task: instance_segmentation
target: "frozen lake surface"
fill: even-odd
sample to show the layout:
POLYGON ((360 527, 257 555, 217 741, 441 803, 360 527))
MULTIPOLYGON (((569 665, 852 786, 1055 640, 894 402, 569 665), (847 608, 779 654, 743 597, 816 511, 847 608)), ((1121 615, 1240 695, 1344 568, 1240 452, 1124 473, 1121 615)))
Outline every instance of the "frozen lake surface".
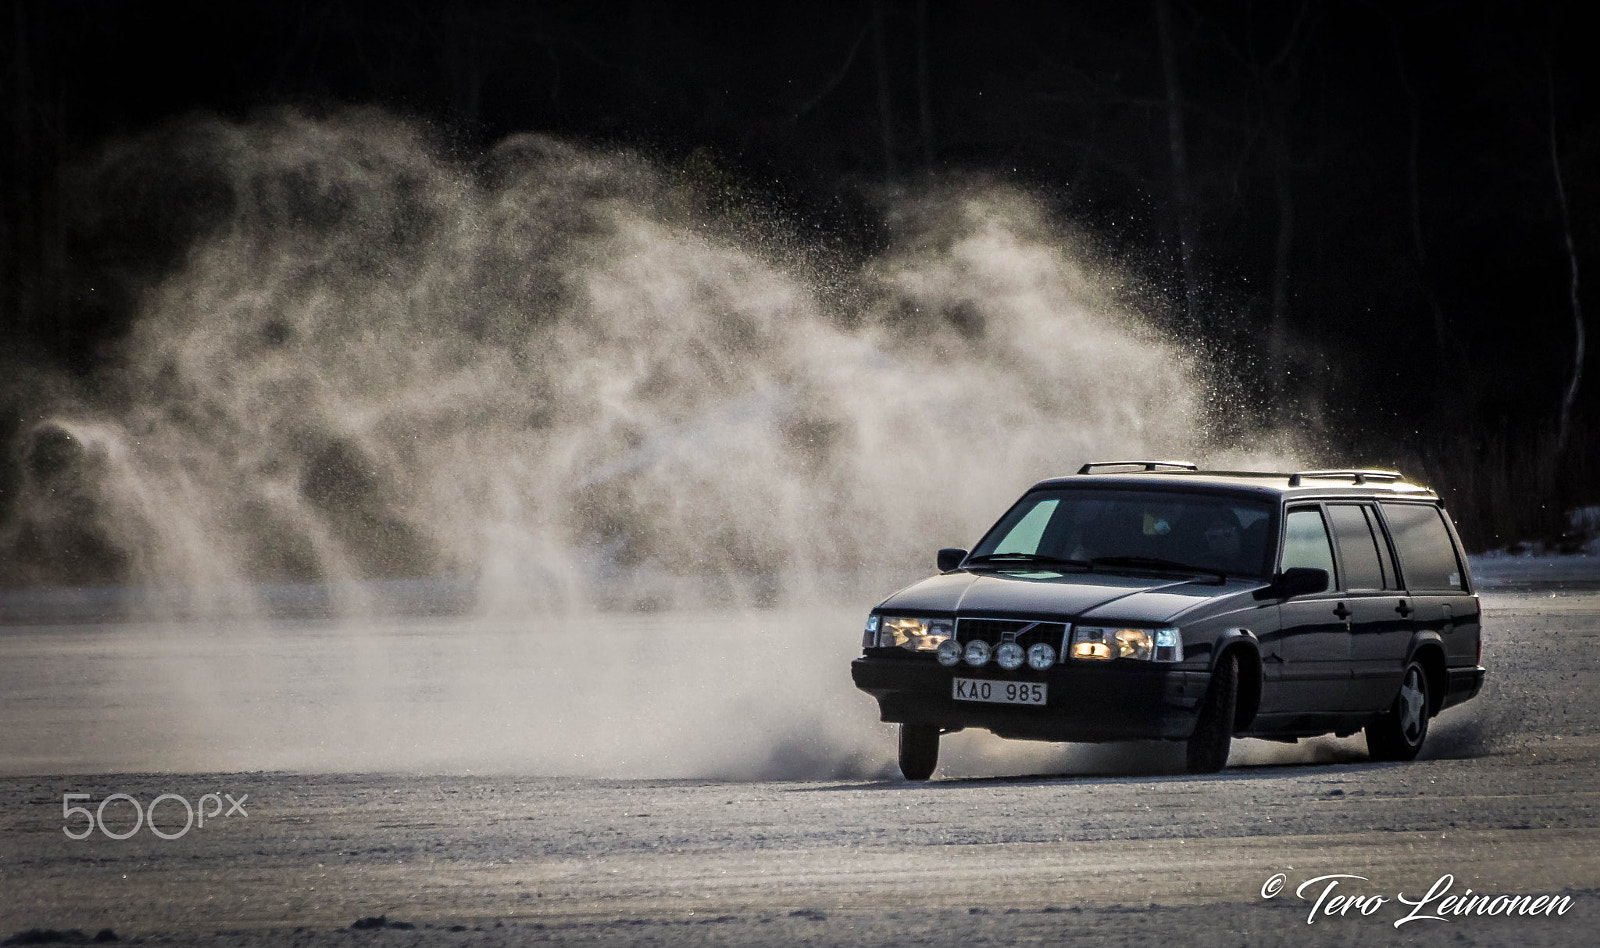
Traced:
POLYGON ((1242 740, 1223 774, 1183 776, 1176 745, 1049 746, 957 734, 933 783, 908 784, 893 775, 894 735, 848 680, 863 608, 608 614, 501 621, 456 617, 12 625, 0 634, 0 937, 33 929, 112 930, 153 945, 343 945, 358 937, 388 945, 655 944, 957 945, 1038 942, 1241 944, 1584 944, 1600 914, 1600 595, 1582 579, 1492 584, 1485 569, 1485 691, 1436 720, 1421 760, 1405 765, 1369 763, 1359 738, 1282 745, 1242 740), (64 837, 63 796, 248 794, 248 817, 215 821, 176 840, 64 837), (1567 894, 1574 906, 1564 917, 1450 919, 1394 929, 1400 893, 1416 896, 1445 874, 1478 893, 1567 894), (1330 872, 1358 874, 1389 903, 1374 917, 1330 917, 1309 926, 1294 884, 1330 872), (352 922, 378 916, 415 927, 351 933, 352 922), (1281 871, 1291 880, 1282 898, 1262 899, 1262 883, 1281 871))

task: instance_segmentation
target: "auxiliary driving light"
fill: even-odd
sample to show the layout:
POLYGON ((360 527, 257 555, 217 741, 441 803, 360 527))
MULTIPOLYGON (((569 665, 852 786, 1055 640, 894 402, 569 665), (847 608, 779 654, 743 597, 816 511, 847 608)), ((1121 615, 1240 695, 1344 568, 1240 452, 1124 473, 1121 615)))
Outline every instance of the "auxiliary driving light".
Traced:
POLYGON ((1027 660, 1030 667, 1035 670, 1042 671, 1048 670, 1056 661, 1055 650, 1047 643, 1037 643, 1029 647, 1027 654, 1027 660))
POLYGON ((952 638, 941 642, 936 651, 936 658, 941 665, 948 667, 954 666, 960 662, 962 655, 962 648, 957 641, 952 638))
POLYGON ((967 644, 964 657, 966 662, 973 667, 980 667, 986 664, 990 658, 990 646, 986 641, 976 640, 967 644))
POLYGON ((997 665, 1006 670, 1014 670, 1020 667, 1026 658, 1023 648, 1014 641, 1007 641, 999 645, 995 654, 997 665))

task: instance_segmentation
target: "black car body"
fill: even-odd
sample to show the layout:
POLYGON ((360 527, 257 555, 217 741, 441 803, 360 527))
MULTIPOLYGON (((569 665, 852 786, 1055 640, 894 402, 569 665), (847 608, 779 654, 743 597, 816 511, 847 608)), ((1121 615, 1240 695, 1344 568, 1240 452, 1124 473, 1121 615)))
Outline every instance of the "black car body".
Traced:
POLYGON ((935 767, 939 734, 976 726, 1007 738, 1075 742, 1156 739, 1187 741, 1189 770, 1220 770, 1234 735, 1284 740, 1364 730, 1374 758, 1411 759, 1421 747, 1430 717, 1477 694, 1481 686, 1479 601, 1455 531, 1436 494, 1387 471, 1274 473, 1201 472, 1182 462, 1127 462, 1122 473, 1082 472, 1036 483, 971 551, 940 550, 940 573, 899 591, 872 610, 852 675, 857 686, 879 700, 882 721, 901 724, 901 767, 909 779, 925 779, 935 767))

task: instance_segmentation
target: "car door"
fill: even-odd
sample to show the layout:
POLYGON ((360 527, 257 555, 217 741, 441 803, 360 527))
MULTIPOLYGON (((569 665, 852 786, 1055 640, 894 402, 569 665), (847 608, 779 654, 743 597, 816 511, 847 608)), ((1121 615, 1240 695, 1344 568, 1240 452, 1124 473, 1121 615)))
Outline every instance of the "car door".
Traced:
MULTIPOLYGON (((1455 647, 1456 632, 1475 633, 1478 619, 1476 604, 1467 589, 1466 572, 1440 508, 1432 503, 1411 503, 1383 501, 1379 506, 1397 557, 1404 594, 1400 607, 1408 619, 1408 633, 1431 631, 1441 634, 1448 655, 1465 649, 1455 647)), ((1400 680, 1402 655, 1395 662, 1392 686, 1387 692, 1391 699, 1400 680)))
POLYGON ((1412 625, 1403 605, 1403 592, 1399 589, 1388 544, 1372 504, 1329 502, 1325 508, 1338 554, 1341 581, 1350 632, 1350 683, 1344 708, 1354 711, 1377 711, 1385 708, 1393 696, 1392 682, 1396 680, 1410 640, 1412 625))
POLYGON ((1283 539, 1278 567, 1279 573, 1298 566, 1322 569, 1329 574, 1329 590, 1292 598, 1281 603, 1277 678, 1279 685, 1278 703, 1282 710, 1297 712, 1308 727, 1314 724, 1317 717, 1342 711, 1347 706, 1350 677, 1350 633, 1341 593, 1330 534, 1320 504, 1291 506, 1285 514, 1283 539))

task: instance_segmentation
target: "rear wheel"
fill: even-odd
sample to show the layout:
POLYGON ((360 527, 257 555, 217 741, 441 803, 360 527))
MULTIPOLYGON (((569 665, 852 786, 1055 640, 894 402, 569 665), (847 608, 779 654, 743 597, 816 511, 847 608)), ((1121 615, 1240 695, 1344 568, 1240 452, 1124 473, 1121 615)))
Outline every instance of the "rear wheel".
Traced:
POLYGON ((1400 689, 1390 710, 1367 727, 1365 731, 1370 757, 1375 760, 1390 761, 1411 761, 1417 756, 1427 735, 1429 720, 1429 697, 1427 676, 1418 662, 1412 662, 1406 668, 1400 689))
POLYGON ((1201 708, 1194 733, 1188 740, 1186 750, 1186 770, 1191 773, 1216 773, 1224 768, 1229 755, 1236 711, 1238 687, 1238 660, 1236 654, 1229 652, 1219 661, 1213 672, 1211 684, 1201 708))
POLYGON ((906 780, 923 781, 929 778, 937 765, 940 731, 936 726, 901 724, 899 739, 899 767, 906 780))

